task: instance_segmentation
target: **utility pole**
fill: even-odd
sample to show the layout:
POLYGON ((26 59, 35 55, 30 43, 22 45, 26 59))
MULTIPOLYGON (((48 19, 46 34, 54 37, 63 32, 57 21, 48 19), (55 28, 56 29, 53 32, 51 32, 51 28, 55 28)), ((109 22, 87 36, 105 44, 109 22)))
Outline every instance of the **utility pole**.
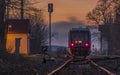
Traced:
POLYGON ((5 0, 0 0, 0 52, 1 50, 4 51, 6 46, 5 41, 5 31, 6 29, 5 20, 6 6, 5 0))
POLYGON ((21 19, 24 19, 24 2, 25 1, 21 0, 21 19))
POLYGON ((49 17, 49 50, 51 50, 51 14, 53 11, 53 3, 48 3, 48 7, 49 17))

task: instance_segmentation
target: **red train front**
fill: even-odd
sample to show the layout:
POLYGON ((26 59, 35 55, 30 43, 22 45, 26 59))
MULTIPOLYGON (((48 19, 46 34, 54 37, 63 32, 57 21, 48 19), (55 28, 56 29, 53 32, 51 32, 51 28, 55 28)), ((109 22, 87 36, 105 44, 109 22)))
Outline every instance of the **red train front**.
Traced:
POLYGON ((88 56, 90 52, 90 42, 91 44, 90 40, 91 42, 90 31, 88 28, 74 28, 70 30, 69 33, 69 37, 68 35, 69 41, 69 53, 74 56, 88 56))

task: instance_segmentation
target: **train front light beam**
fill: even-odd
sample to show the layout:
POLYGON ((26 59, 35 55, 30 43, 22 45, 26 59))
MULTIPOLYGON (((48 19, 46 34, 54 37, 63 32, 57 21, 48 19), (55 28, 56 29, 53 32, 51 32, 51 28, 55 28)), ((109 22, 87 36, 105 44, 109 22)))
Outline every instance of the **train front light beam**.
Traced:
POLYGON ((83 42, 80 40, 77 42, 80 44, 83 42))
POLYGON ((75 41, 75 43, 82 44, 82 40, 77 40, 79 41, 75 41))

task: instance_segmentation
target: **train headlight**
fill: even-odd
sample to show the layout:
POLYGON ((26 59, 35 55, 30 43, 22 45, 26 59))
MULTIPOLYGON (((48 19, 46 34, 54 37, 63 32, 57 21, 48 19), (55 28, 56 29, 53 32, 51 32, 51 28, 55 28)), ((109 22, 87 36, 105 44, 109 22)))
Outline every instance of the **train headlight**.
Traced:
POLYGON ((78 41, 75 41, 75 43, 78 43, 78 41))
POLYGON ((79 40, 78 43, 81 44, 82 44, 82 40, 79 40))
POLYGON ((77 44, 82 44, 82 40, 78 40, 74 42, 77 44))

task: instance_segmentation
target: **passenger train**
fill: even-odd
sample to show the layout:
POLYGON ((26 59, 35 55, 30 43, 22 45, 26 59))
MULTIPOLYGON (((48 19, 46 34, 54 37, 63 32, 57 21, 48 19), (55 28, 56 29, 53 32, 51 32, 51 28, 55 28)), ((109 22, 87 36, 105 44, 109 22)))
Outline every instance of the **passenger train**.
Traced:
POLYGON ((91 41, 91 37, 90 30, 87 28, 72 28, 69 32, 68 38, 69 40, 68 39, 69 48, 68 53, 69 51, 70 55, 75 56, 85 56, 85 57, 89 55, 90 51, 91 41))

